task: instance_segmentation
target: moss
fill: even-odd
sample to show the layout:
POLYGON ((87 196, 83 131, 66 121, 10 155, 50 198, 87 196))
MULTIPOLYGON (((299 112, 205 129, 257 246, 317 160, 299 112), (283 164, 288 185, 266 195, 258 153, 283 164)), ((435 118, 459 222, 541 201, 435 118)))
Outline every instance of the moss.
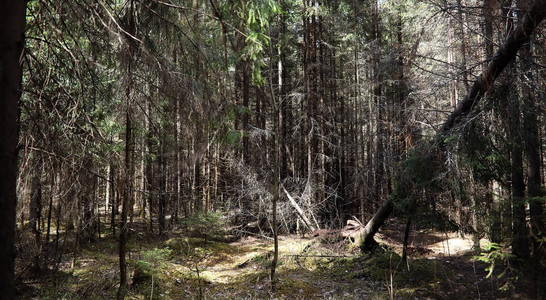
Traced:
POLYGON ((286 295, 295 298, 301 298, 308 299, 316 295, 320 291, 315 285, 299 278, 292 276, 287 276, 278 278, 277 285, 277 292, 282 295, 286 295))

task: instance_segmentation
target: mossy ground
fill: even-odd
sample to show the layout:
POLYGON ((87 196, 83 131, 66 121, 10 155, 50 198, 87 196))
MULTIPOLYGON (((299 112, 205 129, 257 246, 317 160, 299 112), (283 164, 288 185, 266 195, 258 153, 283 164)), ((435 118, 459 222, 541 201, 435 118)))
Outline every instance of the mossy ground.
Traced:
MULTIPOLYGON (((387 299, 392 296, 398 299, 478 299, 509 298, 515 296, 531 297, 532 292, 500 291, 504 280, 494 278, 486 279, 485 265, 476 262, 471 255, 445 256, 440 257, 412 255, 407 262, 402 262, 398 249, 384 244, 373 253, 361 254, 352 249, 347 241, 330 242, 315 238, 305 238, 297 236, 282 236, 279 240, 279 264, 277 274, 276 292, 271 294, 270 269, 273 246, 272 240, 265 238, 245 237, 234 242, 218 241, 186 236, 183 232, 175 230, 167 237, 158 237, 151 235, 134 235, 129 245, 128 265, 130 277, 128 299, 264 299, 268 298, 285 299, 387 299)), ((77 255, 70 253, 62 256, 45 272, 31 276, 26 272, 21 272, 20 281, 20 299, 114 299, 117 291, 119 278, 117 243, 113 237, 107 235, 98 240, 85 245, 77 255)), ((18 261, 18 271, 25 262, 18 261)))

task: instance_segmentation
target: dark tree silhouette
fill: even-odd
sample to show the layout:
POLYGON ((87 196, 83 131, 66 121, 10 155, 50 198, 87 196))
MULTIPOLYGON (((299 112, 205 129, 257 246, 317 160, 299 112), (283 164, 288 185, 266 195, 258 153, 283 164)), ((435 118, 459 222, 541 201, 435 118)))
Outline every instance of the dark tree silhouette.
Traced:
POLYGON ((21 94, 21 83, 22 77, 21 56, 24 44, 25 13, 26 1, 1 1, 0 6, 0 116, 0 250, 0 294, 3 299, 13 299, 15 295, 14 288, 14 266, 15 250, 14 246, 15 230, 16 190, 17 158, 17 148, 19 128, 18 123, 19 112, 18 105, 21 94))

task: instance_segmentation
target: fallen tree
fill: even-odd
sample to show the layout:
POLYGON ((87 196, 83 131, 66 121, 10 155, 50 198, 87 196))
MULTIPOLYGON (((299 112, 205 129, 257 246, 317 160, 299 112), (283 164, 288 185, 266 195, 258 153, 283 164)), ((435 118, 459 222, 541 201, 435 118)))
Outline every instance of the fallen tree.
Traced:
MULTIPOLYGON (((503 44, 496 53, 489 64, 487 68, 477 79, 469 90, 464 98, 446 120, 434 139, 434 147, 441 147, 445 138, 457 124, 461 123, 491 87, 495 80, 515 57, 522 45, 528 41, 533 32, 544 19, 546 16, 546 0, 536 0, 532 5, 520 24, 505 40, 503 44)), ((374 236, 392 212, 394 205, 392 197, 388 197, 383 203, 366 225, 360 232, 358 242, 362 250, 366 251, 370 249, 376 244, 374 236)))

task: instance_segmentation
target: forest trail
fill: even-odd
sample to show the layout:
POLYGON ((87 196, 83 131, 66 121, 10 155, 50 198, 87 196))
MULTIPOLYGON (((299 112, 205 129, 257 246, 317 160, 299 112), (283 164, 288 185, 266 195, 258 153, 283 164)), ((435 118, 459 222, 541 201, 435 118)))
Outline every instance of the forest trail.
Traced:
MULTIPOLYGON (((329 231, 325 234, 300 236, 296 235, 280 236, 279 241, 280 264, 277 271, 277 292, 273 295, 270 291, 270 265, 273 243, 269 238, 248 236, 230 242, 215 240, 205 242, 202 238, 185 236, 181 230, 174 230, 167 238, 139 235, 133 236, 130 246, 129 266, 130 284, 128 299, 361 299, 388 299, 392 296, 397 299, 489 299, 532 298, 531 294, 516 294, 513 288, 503 292, 499 287, 515 284, 526 284, 530 287, 527 291, 532 293, 532 283, 522 281, 516 282, 509 276, 487 278, 486 265, 473 257, 471 237, 427 231, 419 231, 411 234, 408 264, 402 263, 400 258, 404 231, 402 225, 390 224, 377 236, 380 246, 374 253, 361 255, 347 240, 329 231)), ((118 277, 116 247, 111 236, 85 246, 80 255, 72 261, 70 257, 64 257, 58 272, 53 272, 37 280, 25 280, 22 299, 111 299, 116 292, 118 277)))

